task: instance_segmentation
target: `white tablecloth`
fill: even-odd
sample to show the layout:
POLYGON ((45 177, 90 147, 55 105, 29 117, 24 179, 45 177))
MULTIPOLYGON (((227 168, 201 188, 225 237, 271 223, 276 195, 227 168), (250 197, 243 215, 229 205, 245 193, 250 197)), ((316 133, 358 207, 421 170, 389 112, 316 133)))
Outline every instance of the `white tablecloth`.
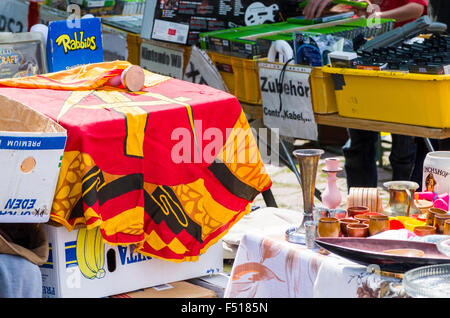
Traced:
POLYGON ((303 245, 291 243, 285 240, 283 231, 278 235, 265 234, 259 231, 246 233, 242 238, 234 261, 230 279, 224 294, 224 298, 266 298, 331 297, 335 298, 378 297, 401 297, 401 278, 382 276, 376 273, 368 272, 366 267, 332 254, 325 255, 317 249, 308 249, 303 245))

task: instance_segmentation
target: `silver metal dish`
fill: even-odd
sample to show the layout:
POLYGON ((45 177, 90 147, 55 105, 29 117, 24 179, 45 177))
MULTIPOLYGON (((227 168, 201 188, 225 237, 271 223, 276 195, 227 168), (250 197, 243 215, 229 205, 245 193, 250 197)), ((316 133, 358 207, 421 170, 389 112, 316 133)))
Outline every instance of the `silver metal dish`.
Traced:
POLYGON ((285 235, 286 240, 292 243, 306 245, 306 235, 302 233, 298 233, 296 230, 299 228, 297 227, 291 227, 286 230, 285 235))
POLYGON ((449 257, 450 257, 450 238, 448 235, 447 238, 441 240, 436 243, 438 250, 445 255, 449 257))
POLYGON ((402 283, 405 291, 410 297, 423 298, 446 298, 450 297, 450 264, 443 264, 439 265, 435 265, 420 267, 408 271, 404 274, 402 283))

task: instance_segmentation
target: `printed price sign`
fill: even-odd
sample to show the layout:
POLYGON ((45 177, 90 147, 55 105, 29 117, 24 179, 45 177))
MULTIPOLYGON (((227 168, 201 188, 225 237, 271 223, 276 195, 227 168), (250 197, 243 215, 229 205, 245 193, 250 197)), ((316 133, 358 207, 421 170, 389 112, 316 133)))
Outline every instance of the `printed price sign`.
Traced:
POLYGON ((310 140, 317 140, 318 133, 311 101, 311 91, 309 81, 311 69, 295 65, 288 65, 283 72, 283 64, 262 62, 259 66, 260 85, 262 98, 263 114, 264 124, 270 128, 278 128, 280 135, 310 140))
POLYGON ((141 44, 141 54, 140 65, 144 68, 152 72, 168 76, 179 79, 182 79, 183 73, 184 56, 184 52, 182 49, 178 50, 167 47, 155 45, 149 41, 144 40, 141 44))

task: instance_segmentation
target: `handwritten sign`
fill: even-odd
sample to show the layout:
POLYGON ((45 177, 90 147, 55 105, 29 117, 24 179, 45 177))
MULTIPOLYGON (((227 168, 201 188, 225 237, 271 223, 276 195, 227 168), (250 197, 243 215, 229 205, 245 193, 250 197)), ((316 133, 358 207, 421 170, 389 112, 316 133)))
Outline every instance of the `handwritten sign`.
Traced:
POLYGON ((280 135, 310 140, 317 140, 318 135, 317 126, 315 122, 311 99, 311 90, 309 80, 311 69, 299 66, 288 65, 283 72, 283 63, 273 63, 261 62, 259 65, 259 75, 262 100, 263 114, 264 124, 270 128, 278 128, 280 135))

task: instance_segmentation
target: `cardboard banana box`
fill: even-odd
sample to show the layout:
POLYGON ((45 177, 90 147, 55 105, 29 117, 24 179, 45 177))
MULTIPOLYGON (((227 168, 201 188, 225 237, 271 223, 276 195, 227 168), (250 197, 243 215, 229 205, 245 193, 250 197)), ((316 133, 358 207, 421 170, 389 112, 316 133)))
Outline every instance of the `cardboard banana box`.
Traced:
POLYGON ((44 223, 48 221, 50 216, 50 211, 59 174, 61 161, 67 137, 67 133, 64 128, 46 116, 23 104, 12 100, 4 96, 0 96, 0 149, 0 165, 2 169, 2 182, 0 186, 0 223, 44 223))
POLYGON ((223 271, 223 250, 221 241, 210 247, 206 253, 200 256, 198 262, 186 262, 176 263, 146 256, 133 251, 133 245, 119 246, 114 246, 104 243, 98 227, 90 230, 83 228, 69 232, 63 227, 58 227, 45 224, 44 227, 48 237, 50 251, 48 261, 40 267, 43 279, 43 298, 97 298, 120 294, 141 289, 221 272, 223 271))

